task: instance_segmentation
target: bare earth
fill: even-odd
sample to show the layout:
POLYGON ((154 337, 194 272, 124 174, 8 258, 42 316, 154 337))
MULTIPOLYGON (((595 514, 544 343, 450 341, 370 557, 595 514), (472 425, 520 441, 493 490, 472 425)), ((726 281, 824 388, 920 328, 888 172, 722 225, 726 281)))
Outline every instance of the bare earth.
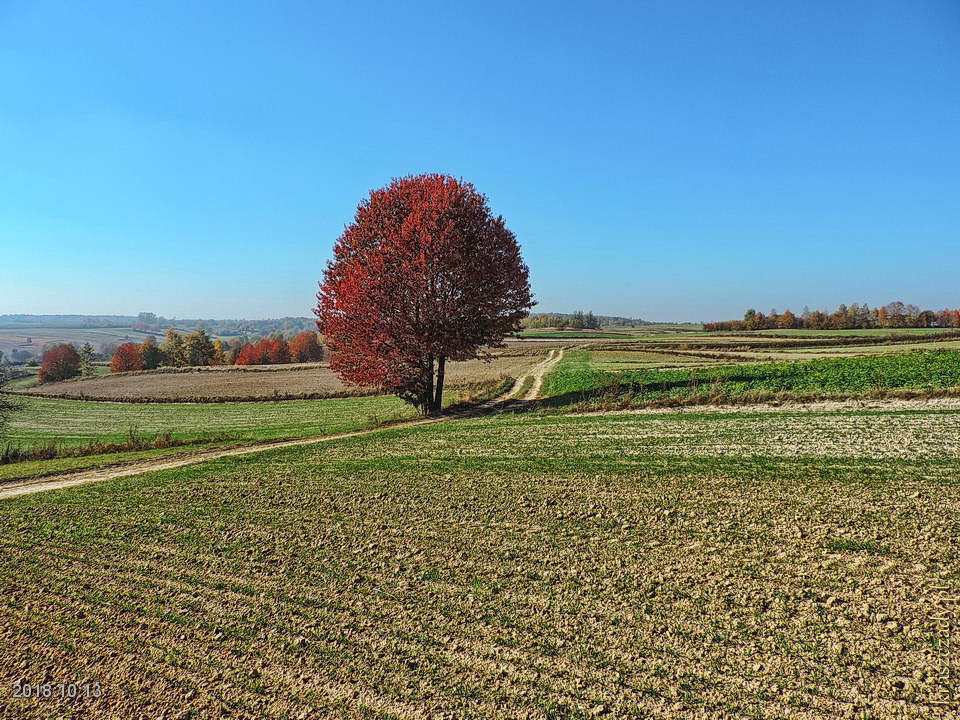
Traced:
POLYGON ((773 404, 769 403, 750 405, 699 405, 670 408, 648 408, 629 410, 602 411, 571 414, 578 416, 619 415, 632 414, 651 414, 655 415, 674 414, 731 413, 743 414, 752 413, 815 412, 892 411, 907 410, 960 410, 960 398, 952 397, 939 397, 935 398, 903 399, 860 399, 817 401, 773 404))

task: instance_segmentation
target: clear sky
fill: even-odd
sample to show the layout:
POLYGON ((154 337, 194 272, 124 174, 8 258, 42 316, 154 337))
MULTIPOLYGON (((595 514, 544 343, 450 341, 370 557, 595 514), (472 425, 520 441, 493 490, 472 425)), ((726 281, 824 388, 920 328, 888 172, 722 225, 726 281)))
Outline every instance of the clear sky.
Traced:
POLYGON ((61 2, 2 0, 0 9, 0 313, 153 313, 173 317, 268 317, 309 314, 329 250, 361 198, 396 175, 441 171, 472 181, 518 236, 541 311, 575 311, 694 321, 740 316, 748 305, 766 311, 900 300, 926 307, 960 306, 960 7, 956 0, 745 2, 242 2, 61 2))

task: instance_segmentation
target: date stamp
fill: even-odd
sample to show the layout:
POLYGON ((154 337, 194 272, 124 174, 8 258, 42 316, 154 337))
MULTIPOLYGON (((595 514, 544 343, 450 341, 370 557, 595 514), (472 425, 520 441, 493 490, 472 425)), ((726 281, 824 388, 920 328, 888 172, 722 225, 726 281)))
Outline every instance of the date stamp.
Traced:
POLYGON ((14 684, 13 698, 58 699, 80 699, 85 698, 94 699, 102 697, 103 691, 99 683, 55 683, 51 682, 33 683, 19 681, 14 684))
POLYGON ((956 708, 960 703, 960 696, 958 692, 956 668, 957 657, 955 653, 954 638, 957 622, 958 598, 948 584, 936 584, 930 587, 935 594, 935 610, 932 616, 935 636, 934 676, 937 688, 934 705, 949 708, 956 708))

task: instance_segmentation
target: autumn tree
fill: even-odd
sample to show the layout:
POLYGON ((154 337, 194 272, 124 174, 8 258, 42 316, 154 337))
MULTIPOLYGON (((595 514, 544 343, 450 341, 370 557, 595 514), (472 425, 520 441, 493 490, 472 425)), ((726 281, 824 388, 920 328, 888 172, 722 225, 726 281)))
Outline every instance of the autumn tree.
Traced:
POLYGON ((163 364, 170 366, 180 367, 185 366, 187 362, 183 336, 172 327, 169 327, 166 332, 164 342, 161 344, 160 349, 163 355, 163 364))
POLYGON ((506 226, 502 217, 493 216, 483 195, 470 184, 445 175, 435 174, 397 178, 384 188, 374 191, 359 205, 354 220, 337 241, 318 293, 317 323, 331 351, 330 365, 346 383, 377 386, 417 406, 424 413, 437 413, 441 407, 446 361, 479 358, 485 346, 501 346, 504 336, 517 332, 532 303, 527 269, 514 235, 506 226))
POLYGON ((209 365, 224 365, 226 361, 226 356, 223 342, 219 339, 213 340, 213 354, 209 361, 209 365))
POLYGON ((323 351, 316 333, 307 331, 300 333, 293 337, 289 344, 291 359, 295 363, 314 362, 319 362, 323 356, 323 351))
POLYGON ((134 342, 127 342, 118 346, 114 354, 110 364, 111 371, 115 373, 124 372, 138 371, 143 369, 143 362, 137 346, 134 342))
POLYGON ((153 335, 146 337, 146 340, 137 347, 138 353, 140 356, 143 370, 150 370, 155 369, 162 364, 164 357, 162 352, 156 344, 153 335))
POLYGON ((282 338, 269 339, 267 350, 267 360, 269 364, 282 364, 289 363, 291 359, 290 351, 288 343, 282 338))
POLYGON ((254 365, 267 364, 269 361, 269 340, 264 339, 256 343, 248 343, 242 346, 236 360, 236 365, 254 365))
POLYGON ((214 354, 214 347, 212 339, 208 336, 204 329, 198 328, 196 331, 186 336, 183 341, 183 350, 184 364, 191 366, 203 366, 208 365, 214 354))
POLYGON ((227 365, 234 365, 238 364, 238 357, 243 346, 244 345, 238 342, 236 343, 232 343, 224 356, 224 363, 227 365))
POLYGON ((40 383, 60 381, 74 377, 80 373, 81 361, 80 355, 72 344, 64 343, 44 352, 41 359, 41 367, 38 374, 40 383))
POLYGON ((777 326, 782 329, 789 329, 794 327, 796 322, 796 316, 788 309, 782 314, 778 316, 777 322, 777 326))

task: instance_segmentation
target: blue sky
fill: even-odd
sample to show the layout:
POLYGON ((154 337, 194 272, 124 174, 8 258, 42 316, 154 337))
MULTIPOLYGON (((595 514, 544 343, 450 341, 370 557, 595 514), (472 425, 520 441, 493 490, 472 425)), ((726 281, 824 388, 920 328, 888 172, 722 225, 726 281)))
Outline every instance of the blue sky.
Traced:
POLYGON ((360 198, 397 175, 442 171, 472 181, 519 237, 541 311, 574 311, 696 321, 739 316, 748 305, 766 310, 899 300, 932 307, 960 307, 960 6, 953 0, 830 2, 425 3, 421 2, 55 2, 6 0, 0 6, 0 312, 136 313, 143 310, 176 317, 266 317, 309 314, 325 260, 360 198))

